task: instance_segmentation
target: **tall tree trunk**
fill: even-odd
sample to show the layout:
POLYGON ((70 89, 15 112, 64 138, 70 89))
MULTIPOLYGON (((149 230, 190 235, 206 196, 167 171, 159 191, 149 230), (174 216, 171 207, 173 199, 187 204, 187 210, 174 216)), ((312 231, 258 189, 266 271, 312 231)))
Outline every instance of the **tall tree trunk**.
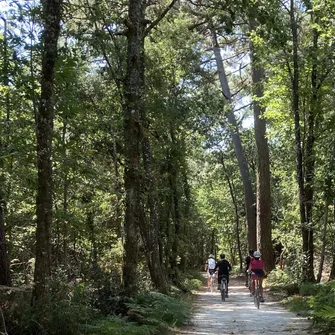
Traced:
MULTIPOLYGON (((316 116, 318 109, 318 105, 317 68, 318 60, 316 55, 318 47, 318 42, 319 34, 317 28, 313 28, 313 37, 312 60, 311 83, 312 92, 311 96, 310 107, 307 120, 308 124, 308 130, 306 147, 305 158, 305 208, 307 225, 304 227, 303 238, 304 251, 307 261, 305 278, 310 281, 315 281, 314 270, 314 233, 312 213, 313 208, 314 188, 314 181, 315 159, 314 150, 315 136, 316 116)), ((317 23, 311 14, 311 20, 313 24, 317 23)))
MULTIPOLYGON (((253 94, 256 99, 253 100, 254 122, 254 126, 257 154, 257 212, 257 248, 261 251, 263 259, 265 263, 265 270, 268 272, 275 268, 275 263, 272 239, 271 212, 270 170, 269 150, 266 135, 266 122, 264 116, 265 108, 261 105, 259 101, 263 96, 263 82, 265 78, 264 70, 259 61, 255 45, 250 40, 250 48, 251 66, 253 90, 253 94)), ((255 20, 251 17, 249 24, 250 33, 257 28, 255 20)))
POLYGON ((243 266, 243 262, 241 246, 240 239, 239 226, 239 222, 238 207, 234 189, 234 185, 232 181, 231 181, 227 172, 225 168, 224 162, 223 155, 221 155, 221 163, 223 167, 225 174, 226 179, 229 187, 231 197, 233 202, 235 213, 235 219, 236 225, 235 223, 236 235, 237 245, 239 258, 240 270, 242 270, 243 266))
POLYGON ((328 209, 329 203, 330 202, 326 201, 325 208, 324 220, 322 238, 322 247, 321 249, 320 262, 317 277, 317 282, 320 283, 322 276, 323 269, 325 256, 326 242, 327 233, 328 217, 328 209))
POLYGON ((175 149, 177 145, 176 141, 173 127, 171 125, 170 130, 171 146, 171 150, 169 155, 168 162, 169 183, 171 192, 171 209, 173 225, 174 228, 172 245, 170 259, 170 273, 175 284, 179 285, 179 271, 177 261, 177 257, 179 257, 180 250, 181 230, 181 217, 179 200, 178 189, 178 177, 177 164, 175 160, 175 149))
MULTIPOLYGON (((149 225, 139 227, 148 233, 141 235, 145 238, 144 243, 146 247, 146 257, 151 279, 154 286, 162 293, 167 293, 167 282, 164 268, 161 262, 159 247, 160 225, 158 204, 156 188, 156 182, 153 176, 151 150, 149 140, 144 134, 143 137, 143 158, 145 173, 144 181, 147 188, 147 200, 149 207, 149 225)), ((147 130, 147 122, 144 109, 141 116, 142 125, 145 125, 147 130)))
MULTIPOLYGON (((6 191, 5 188, 6 183, 4 170, 5 166, 4 158, 0 157, 0 223, 0 285, 11 286, 10 266, 7 241, 6 237, 5 212, 6 205, 5 194, 6 191)), ((4 54, 3 63, 3 81, 4 87, 8 87, 9 82, 8 69, 7 39, 7 21, 3 18, 4 24, 4 29, 3 50, 4 54)), ((5 107, 6 111, 7 127, 9 127, 9 123, 10 103, 8 89, 5 95, 5 107)), ((0 150, 4 152, 9 144, 9 128, 7 131, 7 136, 6 140, 0 139, 0 150)))
POLYGON ((159 254, 159 228, 158 205, 155 194, 155 183, 152 173, 151 152, 149 139, 146 134, 148 126, 144 105, 143 95, 145 86, 144 77, 145 73, 144 44, 145 37, 151 30, 166 14, 172 8, 177 0, 173 0, 160 16, 146 27, 149 22, 145 17, 145 13, 147 4, 145 0, 128 0, 128 14, 129 18, 126 22, 128 30, 126 35, 128 43, 127 52, 127 69, 124 87, 124 124, 125 156, 126 160, 125 175, 126 205, 124 259, 123 276, 126 290, 131 294, 136 293, 136 279, 137 257, 133 252, 137 253, 138 245, 136 229, 139 228, 146 251, 147 263, 153 284, 161 291, 166 291, 166 282, 159 254), (148 200, 150 215, 148 225, 145 211, 148 200))
POLYGON ((125 153, 125 169, 124 173, 126 198, 125 205, 125 213, 124 232, 125 236, 124 245, 123 276, 123 282, 126 294, 131 296, 137 293, 137 278, 139 234, 138 228, 140 224, 139 220, 143 218, 141 206, 141 187, 143 171, 141 165, 141 129, 140 120, 143 107, 144 71, 144 35, 145 1, 141 0, 129 0, 128 5, 128 14, 129 20, 128 24, 127 45, 127 68, 124 86, 124 131, 125 153))
POLYGON ((57 58, 57 44, 60 31, 61 7, 62 0, 43 0, 42 3, 44 24, 43 41, 42 76, 41 81, 41 93, 36 127, 37 147, 37 157, 38 179, 36 206, 37 225, 36 230, 36 255, 34 279, 33 302, 39 305, 43 304, 47 298, 47 285, 50 274, 50 229, 52 221, 52 165, 51 160, 54 106, 53 96, 54 88, 53 82, 54 78, 55 66, 57 58))
POLYGON ((216 31, 212 26, 211 29, 213 46, 218 72, 220 82, 223 95, 226 100, 230 105, 227 117, 234 147, 235 154, 237 159, 244 190, 245 204, 247 220, 248 232, 248 239, 249 249, 257 249, 256 236, 256 222, 255 201, 255 197, 250 177, 249 169, 244 151, 239 134, 238 128, 233 109, 232 102, 232 98, 229 86, 224 67, 219 45, 217 39, 216 31))
POLYGON ((307 220, 305 204, 305 186, 303 166, 303 154, 301 144, 300 116, 299 111, 299 101, 300 97, 299 86, 299 71, 298 48, 298 28, 295 15, 295 11, 294 0, 290 0, 290 22, 292 35, 293 51, 292 59, 293 63, 292 84, 292 108, 294 116, 295 139, 296 157, 297 183, 298 181, 299 195, 300 223, 302 228, 303 248, 303 256, 302 277, 303 281, 308 281, 315 276, 311 272, 311 261, 312 259, 310 253, 310 232, 307 220))
MULTIPOLYGON (((332 244, 332 260, 331 269, 330 273, 329 278, 330 281, 335 279, 335 238, 333 238, 332 244)), ((333 203, 333 237, 335 236, 335 200, 333 203)))

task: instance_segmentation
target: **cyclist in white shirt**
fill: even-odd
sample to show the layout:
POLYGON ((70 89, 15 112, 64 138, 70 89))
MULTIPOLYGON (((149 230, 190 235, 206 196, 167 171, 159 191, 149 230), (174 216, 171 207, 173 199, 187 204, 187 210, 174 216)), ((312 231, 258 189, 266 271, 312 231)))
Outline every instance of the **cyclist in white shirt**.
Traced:
POLYGON ((216 262, 214 256, 215 255, 210 254, 205 264, 205 271, 207 271, 208 277, 208 288, 210 288, 210 279, 212 274, 214 274, 215 270, 216 262))

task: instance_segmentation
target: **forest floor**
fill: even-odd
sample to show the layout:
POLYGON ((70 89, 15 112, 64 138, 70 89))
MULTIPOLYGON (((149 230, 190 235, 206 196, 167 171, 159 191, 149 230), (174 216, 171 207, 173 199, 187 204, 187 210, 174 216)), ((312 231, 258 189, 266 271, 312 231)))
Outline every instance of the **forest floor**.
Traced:
POLYGON ((229 298, 222 302, 220 292, 216 291, 212 293, 205 287, 195 293, 194 308, 192 317, 190 323, 177 334, 180 335, 254 335, 265 334, 288 335, 296 335, 317 334, 312 329, 310 321, 286 310, 283 306, 270 295, 265 292, 264 296, 265 302, 261 304, 259 310, 255 307, 253 300, 245 286, 245 279, 242 277, 230 278, 229 289, 229 298))

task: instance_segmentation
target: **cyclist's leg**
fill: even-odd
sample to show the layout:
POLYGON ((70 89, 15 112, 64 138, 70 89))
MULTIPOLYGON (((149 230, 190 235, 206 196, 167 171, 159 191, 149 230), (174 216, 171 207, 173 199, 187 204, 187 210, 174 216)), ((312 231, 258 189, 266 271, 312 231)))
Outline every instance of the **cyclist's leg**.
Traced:
POLYGON ((221 286, 221 282, 222 276, 220 275, 218 275, 218 285, 217 289, 220 290, 221 286))
POLYGON ((263 281, 263 277, 259 277, 260 294, 261 303, 262 302, 264 302, 263 293, 263 283, 262 285, 263 281))
POLYGON ((255 279, 252 274, 252 293, 251 291, 252 295, 255 295, 255 279))

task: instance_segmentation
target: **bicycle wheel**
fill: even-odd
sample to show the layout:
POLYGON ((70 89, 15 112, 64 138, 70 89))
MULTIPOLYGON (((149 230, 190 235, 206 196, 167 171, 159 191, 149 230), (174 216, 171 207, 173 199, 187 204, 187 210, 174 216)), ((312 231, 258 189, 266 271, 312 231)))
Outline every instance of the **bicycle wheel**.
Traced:
POLYGON ((259 286, 257 283, 257 287, 255 291, 254 302, 255 305, 258 310, 260 306, 260 291, 259 286))
POLYGON ((226 281, 223 279, 222 278, 221 285, 221 295, 222 301, 225 301, 226 293, 226 281))
POLYGON ((210 288, 210 292, 213 293, 214 289, 214 279, 212 275, 211 277, 210 288))

